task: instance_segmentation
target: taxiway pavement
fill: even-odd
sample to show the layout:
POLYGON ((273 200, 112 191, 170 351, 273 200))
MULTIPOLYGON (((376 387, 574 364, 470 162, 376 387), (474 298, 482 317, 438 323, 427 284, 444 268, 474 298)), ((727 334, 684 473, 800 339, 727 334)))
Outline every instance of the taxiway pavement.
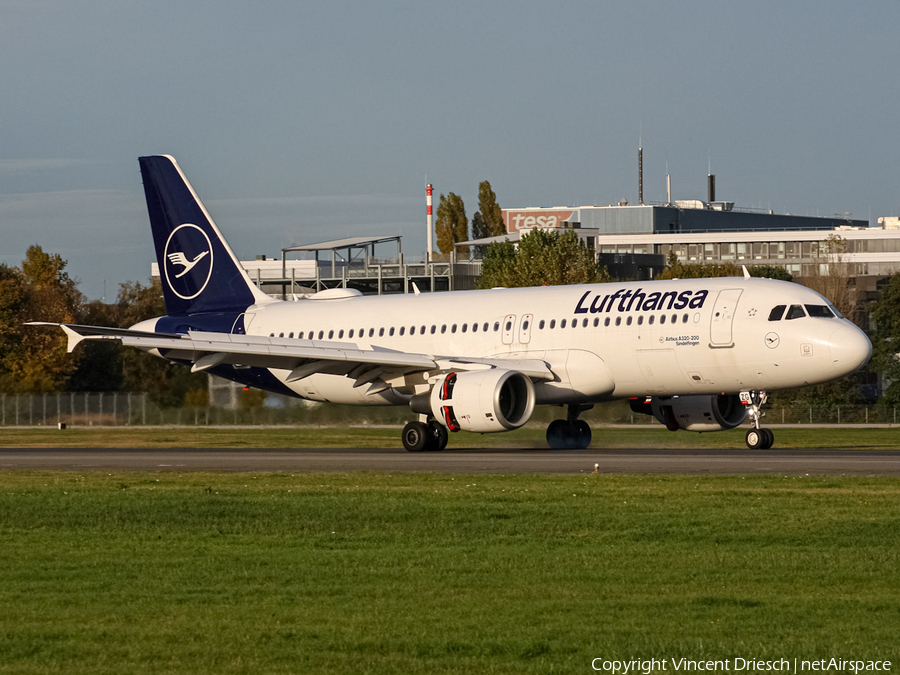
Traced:
POLYGON ((442 452, 410 453, 397 449, 298 449, 294 450, 202 449, 8 449, 0 449, 0 470, 145 471, 232 471, 265 472, 301 471, 325 472, 370 471, 391 472, 579 474, 597 471, 601 473, 638 473, 712 475, 766 474, 785 475, 900 475, 900 451, 853 451, 809 449, 754 451, 724 450, 661 450, 657 449, 613 450, 593 449, 573 451, 527 450, 450 450, 442 452))

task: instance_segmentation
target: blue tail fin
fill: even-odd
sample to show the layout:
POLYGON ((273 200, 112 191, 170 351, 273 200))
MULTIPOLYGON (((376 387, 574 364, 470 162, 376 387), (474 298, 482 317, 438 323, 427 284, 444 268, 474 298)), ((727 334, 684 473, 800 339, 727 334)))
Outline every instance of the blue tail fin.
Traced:
POLYGON ((250 280, 173 157, 164 155, 139 158, 140 165, 167 313, 172 316, 211 312, 243 311, 252 304, 270 300, 250 280))

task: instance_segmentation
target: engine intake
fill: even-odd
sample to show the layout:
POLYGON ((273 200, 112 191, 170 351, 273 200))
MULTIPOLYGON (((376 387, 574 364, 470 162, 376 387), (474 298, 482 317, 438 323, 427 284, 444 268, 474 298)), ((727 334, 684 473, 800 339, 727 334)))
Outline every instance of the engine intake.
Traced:
POLYGON ((529 420, 534 410, 535 400, 534 388, 530 378, 516 371, 493 368, 486 370, 450 373, 442 377, 431 390, 429 404, 431 414, 451 431, 464 430, 479 433, 503 432, 519 428, 529 420))
POLYGON ((668 398, 653 398, 650 405, 654 417, 672 431, 679 429, 698 432, 720 431, 735 428, 747 419, 748 409, 742 404, 738 395, 690 395, 668 398))

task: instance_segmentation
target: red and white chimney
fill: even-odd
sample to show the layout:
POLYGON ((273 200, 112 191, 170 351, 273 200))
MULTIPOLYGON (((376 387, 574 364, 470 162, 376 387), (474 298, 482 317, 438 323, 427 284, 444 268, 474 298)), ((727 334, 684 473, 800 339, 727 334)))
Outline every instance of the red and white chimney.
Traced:
POLYGON ((432 184, 426 184, 426 215, 427 235, 426 262, 431 262, 433 249, 433 234, 434 230, 433 223, 433 209, 432 200, 433 188, 432 184))

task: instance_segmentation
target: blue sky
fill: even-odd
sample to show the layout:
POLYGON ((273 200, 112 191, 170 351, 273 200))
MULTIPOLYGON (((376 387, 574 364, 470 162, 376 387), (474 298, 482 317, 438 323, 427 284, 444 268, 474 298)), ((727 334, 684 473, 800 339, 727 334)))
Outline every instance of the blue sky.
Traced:
POLYGON ((17 265, 32 242, 63 255, 88 298, 113 297, 119 282, 148 280, 152 249, 137 160, 140 154, 170 153, 177 158, 240 258, 277 254, 287 245, 358 235, 403 235, 404 251, 415 255, 424 249, 424 183, 463 195, 469 217, 477 210, 478 181, 490 180, 503 207, 600 204, 637 200, 637 146, 643 144, 645 201, 664 200, 667 169, 677 198, 705 198, 707 171, 717 174, 717 196, 743 206, 807 215, 845 213, 864 220, 900 214, 900 142, 895 33, 900 21, 900 0, 755 2, 605 0, 458 2, 214 2, 99 0, 0 0, 0 262, 17 265))

